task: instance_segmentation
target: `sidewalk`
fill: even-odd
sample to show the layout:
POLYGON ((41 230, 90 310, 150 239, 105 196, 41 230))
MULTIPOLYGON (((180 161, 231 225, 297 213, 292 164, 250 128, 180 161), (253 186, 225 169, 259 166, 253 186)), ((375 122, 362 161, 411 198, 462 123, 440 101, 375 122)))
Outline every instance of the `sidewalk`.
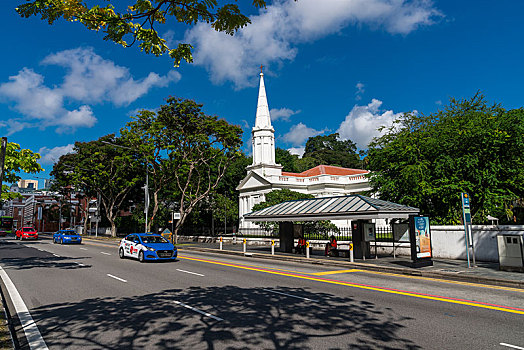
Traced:
POLYGON ((309 259, 302 255, 281 252, 275 247, 275 255, 271 255, 271 247, 265 246, 247 245, 245 255, 242 243, 232 244, 223 244, 223 250, 219 250, 219 242, 182 242, 178 245, 180 250, 213 252, 223 254, 244 255, 262 258, 326 265, 347 268, 353 268, 383 272, 443 279, 466 282, 495 285, 524 289, 524 273, 500 271, 498 263, 484 262, 478 262, 476 267, 467 268, 467 260, 433 259, 434 266, 416 268, 410 267, 411 259, 406 256, 379 256, 378 259, 355 260, 352 264, 348 258, 330 257, 325 257, 323 250, 318 249, 313 251, 309 259))

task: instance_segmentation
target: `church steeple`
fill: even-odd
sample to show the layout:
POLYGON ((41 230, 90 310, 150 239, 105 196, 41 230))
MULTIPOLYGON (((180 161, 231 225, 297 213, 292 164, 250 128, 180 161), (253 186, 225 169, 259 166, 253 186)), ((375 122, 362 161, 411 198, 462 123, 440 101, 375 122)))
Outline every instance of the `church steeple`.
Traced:
POLYGON ((259 89, 258 102, 257 107, 255 127, 262 128, 272 128, 270 115, 269 110, 265 88, 264 80, 264 76, 262 72, 262 65, 261 67, 259 89))
POLYGON ((274 131, 271 122, 264 81, 264 75, 262 72, 262 65, 261 68, 258 100, 255 125, 252 130, 253 154, 253 165, 263 164, 266 165, 276 165, 275 160, 275 154, 274 131))

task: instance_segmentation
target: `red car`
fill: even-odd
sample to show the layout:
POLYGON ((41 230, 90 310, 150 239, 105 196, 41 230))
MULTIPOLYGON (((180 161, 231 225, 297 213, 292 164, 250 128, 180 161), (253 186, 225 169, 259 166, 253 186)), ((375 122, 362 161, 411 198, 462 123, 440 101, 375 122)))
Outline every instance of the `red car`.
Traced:
POLYGON ((32 227, 23 227, 16 230, 15 238, 23 240, 24 239, 38 239, 38 232, 32 227))

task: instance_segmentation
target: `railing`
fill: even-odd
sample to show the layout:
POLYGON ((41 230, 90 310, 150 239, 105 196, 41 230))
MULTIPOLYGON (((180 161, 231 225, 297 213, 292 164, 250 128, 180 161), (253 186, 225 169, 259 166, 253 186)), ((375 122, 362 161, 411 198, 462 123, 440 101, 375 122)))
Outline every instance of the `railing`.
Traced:
MULTIPOLYGON (((238 232, 233 233, 233 228, 228 227, 227 233, 224 233, 224 228, 215 228, 214 235, 211 234, 211 230, 209 228, 201 227, 193 227, 191 228, 184 228, 178 232, 180 236, 231 236, 250 238, 278 238, 279 234, 278 229, 274 230, 267 230, 263 228, 242 228, 238 229, 238 232)), ((304 226, 304 237, 308 240, 329 240, 332 235, 339 241, 352 241, 352 231, 351 227, 345 227, 327 230, 321 232, 312 227, 304 226)), ((393 235, 390 227, 376 227, 376 242, 393 242, 393 235)))

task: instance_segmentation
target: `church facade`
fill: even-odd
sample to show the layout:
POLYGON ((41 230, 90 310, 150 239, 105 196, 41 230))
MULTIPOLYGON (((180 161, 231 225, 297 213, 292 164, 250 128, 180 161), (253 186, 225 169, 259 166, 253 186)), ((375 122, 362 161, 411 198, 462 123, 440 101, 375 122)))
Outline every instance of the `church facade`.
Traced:
POLYGON ((353 169, 324 165, 320 165, 301 173, 294 173, 282 171, 282 166, 275 162, 275 144, 274 129, 271 122, 264 81, 264 76, 261 72, 255 125, 252 130, 253 163, 246 168, 247 175, 236 188, 239 192, 239 216, 240 228, 254 228, 258 226, 252 222, 244 221, 244 215, 251 212, 254 205, 266 200, 264 195, 274 190, 287 189, 302 193, 310 194, 316 197, 325 197, 341 195, 356 194, 371 190, 366 175, 369 171, 360 169, 353 169))

